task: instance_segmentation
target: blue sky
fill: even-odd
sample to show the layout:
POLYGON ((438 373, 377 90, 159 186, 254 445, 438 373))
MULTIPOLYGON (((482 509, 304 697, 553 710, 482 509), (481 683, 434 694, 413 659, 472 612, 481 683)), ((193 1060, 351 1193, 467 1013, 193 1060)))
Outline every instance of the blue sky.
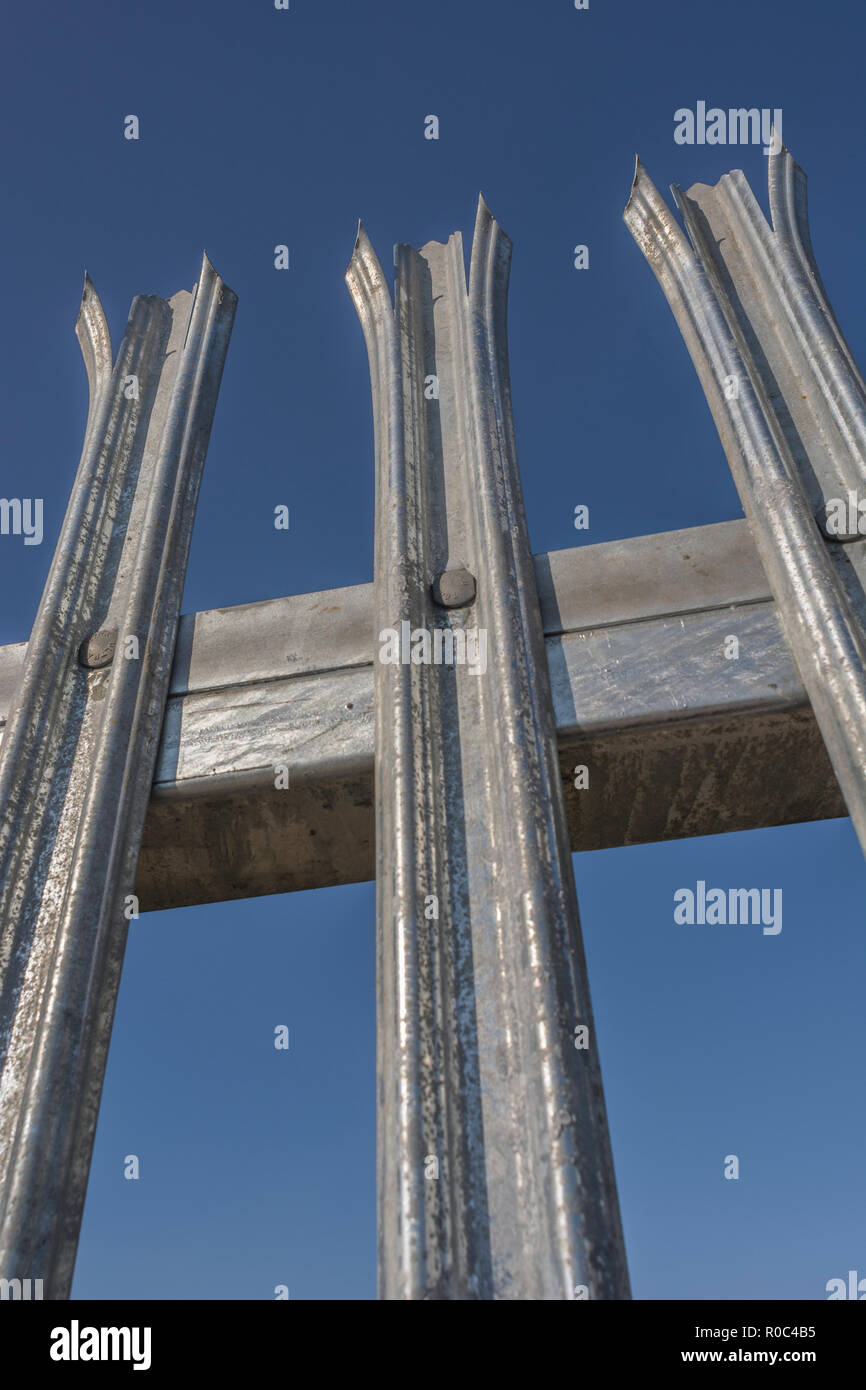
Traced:
MULTIPOLYGON (((394 244, 471 234, 479 188, 515 244, 508 320, 516 429, 534 551, 736 518, 742 511, 687 352, 649 268, 621 222, 637 150, 661 190, 743 168, 765 206, 766 162, 759 149, 675 145, 673 111, 696 104, 783 108, 785 141, 809 175, 813 238, 826 286, 857 358, 866 364, 862 274, 863 11, 848 4, 702 7, 593 0, 585 13, 566 0, 540 3, 294 0, 278 13, 270 0, 49 4, 6 12, 0 55, 4 283, 1 494, 45 498, 45 542, 0 537, 0 643, 28 637, 77 461, 88 403, 73 329, 85 266, 96 283, 118 345, 132 296, 193 286, 204 247, 240 302, 208 457, 183 605, 186 612, 369 580, 372 573, 372 426, 365 345, 343 279, 360 215, 386 267, 394 244), (573 531, 574 505, 590 505, 590 532, 573 531), (273 507, 290 506, 291 531, 273 530, 273 507), (275 244, 290 246, 291 270, 274 270, 275 244), (590 246, 590 269, 574 271, 574 244, 590 246), (123 118, 138 114, 142 138, 124 141, 123 118), (440 140, 422 138, 427 113, 440 116, 440 140)), ((822 1297, 827 1279, 866 1267, 863 1192, 862 1035, 864 863, 848 820, 576 856, 576 872, 634 1292, 638 1298, 822 1297), (784 889, 784 930, 774 938, 748 928, 680 928, 672 920, 673 891, 700 878, 722 885, 759 883, 784 889), (725 1154, 740 1155, 740 1180, 721 1178, 725 1154)), ((361 886, 145 915, 131 929, 73 1292, 76 1297, 269 1298, 282 1282, 296 1299, 375 1297, 375 1042, 373 885, 361 886), (290 1052, 273 1051, 273 1027, 290 1026, 290 1052), (127 1153, 140 1155, 140 1181, 122 1178, 127 1153)))

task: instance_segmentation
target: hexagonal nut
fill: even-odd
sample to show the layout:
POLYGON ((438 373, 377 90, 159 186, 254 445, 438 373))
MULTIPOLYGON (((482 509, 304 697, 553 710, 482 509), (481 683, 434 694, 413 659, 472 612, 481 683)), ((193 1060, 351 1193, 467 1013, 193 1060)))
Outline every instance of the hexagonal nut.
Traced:
POLYGON ((466 606, 474 602, 476 595, 476 582, 474 577, 464 566, 456 569, 445 571, 436 578, 431 586, 433 599, 440 606, 447 608, 458 608, 466 606))

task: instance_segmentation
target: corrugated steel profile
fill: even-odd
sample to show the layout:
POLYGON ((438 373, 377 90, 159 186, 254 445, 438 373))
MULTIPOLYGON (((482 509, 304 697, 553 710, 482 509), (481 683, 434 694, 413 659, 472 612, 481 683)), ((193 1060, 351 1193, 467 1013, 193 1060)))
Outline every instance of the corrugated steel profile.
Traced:
POLYGON ((364 329, 370 359, 376 442, 375 620, 380 644, 390 630, 477 641, 474 664, 428 658, 375 662, 378 976, 380 1295, 385 1298, 553 1299, 629 1297, 629 1286, 577 909, 536 580, 526 528, 512 427, 505 320, 511 245, 480 200, 467 289, 461 236, 420 249, 397 246, 394 304, 375 252, 361 230, 347 277, 364 329), (589 1047, 575 1045, 578 1025, 588 1027, 589 1047))
POLYGON ((93 285, 87 280, 77 326, 90 384, 90 404, 81 461, 27 650, 3 742, 0 766, 0 1277, 43 1280, 46 1298, 65 1298, 70 1285, 127 928, 142 829, 148 805, 171 670, 189 544, 204 458, 237 301, 205 257, 195 293, 135 298, 123 342, 113 365, 108 326, 93 285))
POLYGON ((713 189, 699 184, 676 198, 691 245, 639 162, 624 218, 662 286, 687 345, 709 403, 788 640, 861 844, 866 851, 866 628, 845 588, 824 535, 827 504, 856 486, 866 500, 864 469, 866 426, 863 383, 827 301, 813 257, 806 218, 805 178, 783 146, 768 158, 773 228, 769 227, 741 172, 725 175, 713 189))

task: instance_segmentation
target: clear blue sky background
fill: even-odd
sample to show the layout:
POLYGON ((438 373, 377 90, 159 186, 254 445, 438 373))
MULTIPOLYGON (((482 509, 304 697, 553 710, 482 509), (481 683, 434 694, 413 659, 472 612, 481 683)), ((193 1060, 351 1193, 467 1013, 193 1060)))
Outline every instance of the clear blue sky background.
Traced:
MULTIPOLYGON (((6 7, 0 46, 4 276, 1 495, 44 497, 47 535, 41 548, 0 538, 0 642, 27 639, 74 473, 86 415, 86 381, 72 332, 85 265, 101 294, 117 344, 133 294, 192 287, 203 247, 241 299, 207 463, 184 601, 185 612, 369 580, 372 572, 372 429, 366 353, 343 277, 361 215, 386 266, 394 244, 471 234, 479 187, 515 244, 510 305, 510 343, 517 432, 533 549, 537 551, 730 519, 742 511, 690 361, 652 274, 621 221, 637 149, 659 187, 705 181, 742 166, 763 202, 767 163, 759 149, 675 145, 673 110, 696 105, 783 107, 785 140, 810 175, 813 237, 825 280, 856 356, 866 363, 862 228, 866 215, 862 173, 864 10, 845 2, 696 6, 683 0, 593 0, 585 13, 568 1, 297 0, 283 13, 270 0, 60 4, 6 7), (575 503, 591 506, 589 534, 572 529, 575 503), (289 244, 291 271, 273 269, 274 244, 289 244), (590 245, 590 270, 574 271, 572 247, 590 245), (288 534, 271 525, 278 502, 292 509, 288 534), (140 116, 140 141, 122 138, 126 114, 140 116), (422 138, 427 113, 440 116, 439 142, 422 138)), ((577 856, 575 863, 634 1292, 638 1298, 823 1297, 827 1279, 866 1268, 863 1185, 864 864, 848 820, 577 856), (785 926, 777 938, 751 928, 683 929, 672 922, 673 891, 696 882, 782 887, 785 926), (740 1181, 722 1179, 725 1154, 740 1155, 740 1181)), ((73 1293, 76 1297, 269 1298, 286 1283, 293 1299, 375 1297, 374 900, 372 884, 142 916, 131 928, 73 1293), (291 1051, 273 1051, 273 1027, 290 1026, 291 1051), (123 1157, 140 1155, 141 1180, 123 1180, 123 1157)))

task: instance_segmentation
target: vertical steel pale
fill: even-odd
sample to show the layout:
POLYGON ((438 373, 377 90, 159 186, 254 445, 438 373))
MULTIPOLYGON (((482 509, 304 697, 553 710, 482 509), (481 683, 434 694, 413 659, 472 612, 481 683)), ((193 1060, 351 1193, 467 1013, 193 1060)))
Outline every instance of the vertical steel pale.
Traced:
MULTIPOLYGON (((697 184, 685 194, 674 190, 691 245, 639 161, 624 218, 659 281, 687 345, 713 415, 787 637, 861 845, 866 851, 866 630, 844 585, 826 536, 828 504, 852 492, 866 498, 866 389, 831 309, 815 263, 808 229, 805 176, 783 146, 768 158, 772 229, 740 171, 723 176, 714 188, 697 184)), ((857 531, 837 537, 842 542, 855 540, 857 531)))
POLYGON ((236 302, 205 256, 195 294, 135 298, 118 358, 113 364, 108 326, 93 285, 86 281, 77 327, 90 383, 90 404, 81 460, 31 637, 0 755, 0 1277, 43 1280, 46 1298, 64 1298, 69 1293, 134 885, 136 864, 162 724, 195 508, 236 302))
POLYGON ((461 237, 397 251, 394 304, 371 244, 361 229, 347 278, 364 329, 370 361, 376 442, 375 607, 379 653, 375 671, 378 966, 378 1097, 380 1294, 387 1299, 554 1299, 630 1297, 625 1255, 579 923, 539 606, 516 458, 507 360, 506 303, 511 246, 482 200, 479 204, 467 290, 461 237))

